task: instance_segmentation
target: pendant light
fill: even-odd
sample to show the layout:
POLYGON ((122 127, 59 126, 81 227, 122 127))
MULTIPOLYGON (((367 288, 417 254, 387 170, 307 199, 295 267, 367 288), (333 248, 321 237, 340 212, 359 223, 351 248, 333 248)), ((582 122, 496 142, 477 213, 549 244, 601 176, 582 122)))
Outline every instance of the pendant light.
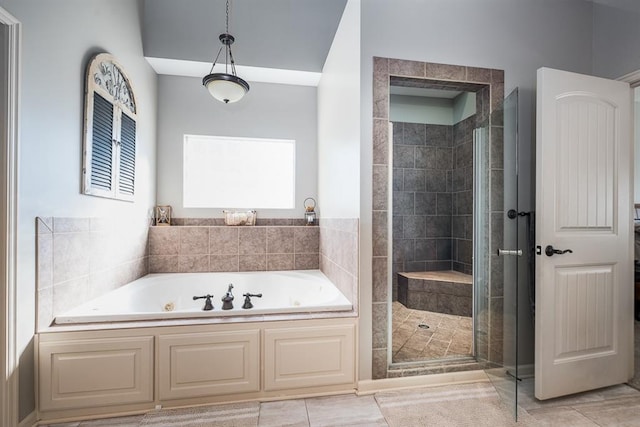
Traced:
POLYGON ((229 33, 229 0, 226 0, 226 33, 220 34, 219 39, 223 46, 221 46, 209 72, 203 79, 203 84, 214 98, 225 103, 231 103, 239 101, 249 90, 249 84, 244 80, 237 76, 234 59, 231 50, 231 46, 235 40, 233 36, 229 33), (213 70, 222 51, 225 48, 225 73, 214 73, 213 70), (231 67, 231 73, 228 72, 231 67))

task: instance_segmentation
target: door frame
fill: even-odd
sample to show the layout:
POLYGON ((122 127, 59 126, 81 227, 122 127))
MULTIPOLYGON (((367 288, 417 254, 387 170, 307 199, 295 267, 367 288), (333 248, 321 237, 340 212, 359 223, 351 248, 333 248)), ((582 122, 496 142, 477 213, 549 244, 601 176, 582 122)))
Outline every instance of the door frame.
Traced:
POLYGON ((17 425, 19 416, 17 334, 17 251, 18 186, 19 96, 21 61, 21 23, 0 6, 0 25, 7 26, 7 39, 3 50, 6 57, 7 67, 0 70, 1 81, 7 82, 7 96, 0 100, 5 108, 5 115, 0 120, 5 121, 6 127, 0 136, 0 163, 3 167, 4 173, 0 174, 0 192, 7 203, 0 203, 0 225, 4 236, 0 245, 0 273, 2 277, 0 288, 0 301, 3 313, 0 317, 0 365, 2 369, 2 377, 0 381, 0 425, 17 425))

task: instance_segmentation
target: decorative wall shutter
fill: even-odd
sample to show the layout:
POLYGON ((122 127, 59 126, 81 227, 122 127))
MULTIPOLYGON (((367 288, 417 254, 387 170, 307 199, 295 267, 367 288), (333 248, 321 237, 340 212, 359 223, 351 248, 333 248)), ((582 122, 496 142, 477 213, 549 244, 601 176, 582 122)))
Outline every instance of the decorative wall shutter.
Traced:
POLYGON ((83 194, 133 201, 135 192, 136 146, 136 104, 130 82, 122 68, 110 54, 99 54, 92 59, 88 66, 85 99, 85 129, 83 147, 83 194))

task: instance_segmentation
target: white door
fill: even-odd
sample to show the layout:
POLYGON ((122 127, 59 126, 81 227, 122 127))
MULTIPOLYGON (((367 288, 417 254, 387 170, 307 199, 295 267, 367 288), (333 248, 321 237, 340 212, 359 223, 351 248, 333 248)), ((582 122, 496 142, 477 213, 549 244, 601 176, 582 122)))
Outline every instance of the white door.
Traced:
POLYGON ((536 243, 539 254, 536 258, 535 371, 535 394, 538 399, 546 399, 625 382, 633 375, 633 330, 632 189, 631 89, 627 83, 543 68, 538 70, 536 172, 536 243), (553 253, 552 249, 559 251, 572 250, 563 254, 553 253))

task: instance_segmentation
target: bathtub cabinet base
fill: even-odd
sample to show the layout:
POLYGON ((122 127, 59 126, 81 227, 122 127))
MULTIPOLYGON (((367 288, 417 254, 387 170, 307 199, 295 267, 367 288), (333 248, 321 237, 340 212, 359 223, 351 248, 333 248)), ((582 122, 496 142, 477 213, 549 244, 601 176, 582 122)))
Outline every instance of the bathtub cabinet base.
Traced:
POLYGON ((167 400, 203 396, 260 391, 260 329, 244 331, 162 335, 158 337, 159 351, 159 400, 167 400))
POLYGON ((354 325, 338 325, 334 326, 308 327, 304 328, 269 329, 264 330, 265 348, 264 357, 265 365, 264 390, 278 390, 314 386, 321 386, 348 383, 354 378, 354 325))
POLYGON ((271 400, 350 392, 355 389, 355 362, 356 318, 333 318, 289 321, 255 322, 208 325, 143 327, 123 329, 58 332, 54 329, 37 335, 38 414, 40 420, 48 422, 146 412, 158 406, 171 407, 249 400, 271 400))
POLYGON ((39 406, 42 411, 51 410, 81 408, 100 406, 109 406, 128 403, 153 403, 153 337, 144 337, 66 340, 54 343, 50 342, 40 343, 40 391, 39 406))

